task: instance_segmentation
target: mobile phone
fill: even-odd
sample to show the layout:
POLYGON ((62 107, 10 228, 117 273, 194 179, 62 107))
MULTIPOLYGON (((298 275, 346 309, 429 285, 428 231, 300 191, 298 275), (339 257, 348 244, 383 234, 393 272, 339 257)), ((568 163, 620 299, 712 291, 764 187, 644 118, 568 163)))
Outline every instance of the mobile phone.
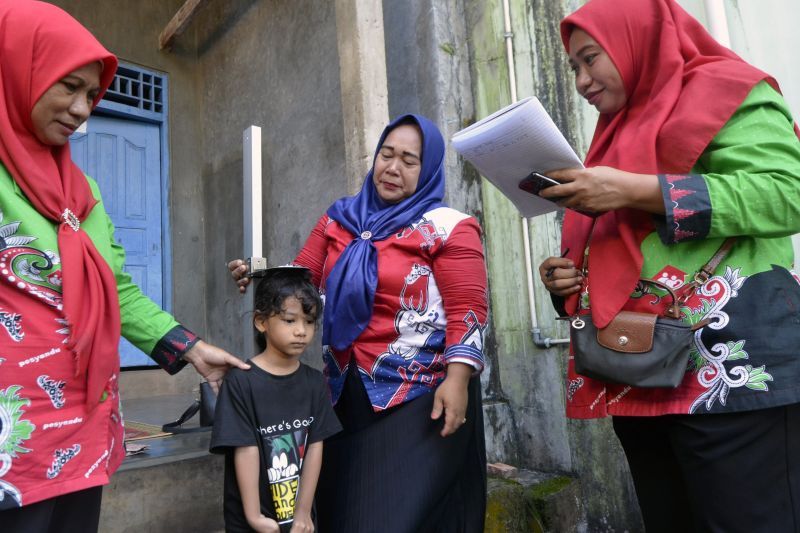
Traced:
MULTIPOLYGON (((531 194, 538 196, 541 191, 545 189, 556 185, 560 185, 561 183, 537 172, 533 172, 518 183, 519 188, 531 194)), ((548 199, 552 201, 556 199, 548 199)))

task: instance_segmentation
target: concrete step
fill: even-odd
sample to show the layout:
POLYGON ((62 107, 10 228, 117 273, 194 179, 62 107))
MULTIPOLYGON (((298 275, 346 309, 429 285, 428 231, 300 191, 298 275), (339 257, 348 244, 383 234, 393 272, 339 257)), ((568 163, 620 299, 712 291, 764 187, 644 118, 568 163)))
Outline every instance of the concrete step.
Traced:
POLYGON ((572 476, 530 471, 526 469, 508 473, 507 477, 489 476, 487 511, 485 533, 583 533, 587 531, 586 513, 580 499, 579 481, 572 476))
MULTIPOLYGON (((111 483, 104 488, 99 529, 100 533, 209 533, 223 530, 222 499, 224 457, 207 453, 211 432, 199 432, 135 441, 149 446, 146 452, 126 458, 118 472, 112 478, 111 483)), ((160 396, 124 401, 123 410, 126 419, 157 425, 174 420, 193 402, 193 394, 160 396)), ((197 416, 185 426, 197 426, 197 416)))

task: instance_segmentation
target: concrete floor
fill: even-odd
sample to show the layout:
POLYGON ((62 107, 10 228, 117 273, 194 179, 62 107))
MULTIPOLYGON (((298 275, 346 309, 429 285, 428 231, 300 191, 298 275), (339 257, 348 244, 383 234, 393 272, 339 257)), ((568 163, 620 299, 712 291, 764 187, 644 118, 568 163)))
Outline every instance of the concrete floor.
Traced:
MULTIPOLYGON (((99 532, 104 533, 215 533, 224 530, 222 511, 223 457, 208 454, 210 431, 135 441, 150 446, 147 452, 126 458, 120 469, 104 489, 99 532)), ((192 402, 193 394, 180 394, 123 401, 124 419, 160 425, 176 419, 192 402)), ((186 426, 197 426, 197 417, 186 426)))

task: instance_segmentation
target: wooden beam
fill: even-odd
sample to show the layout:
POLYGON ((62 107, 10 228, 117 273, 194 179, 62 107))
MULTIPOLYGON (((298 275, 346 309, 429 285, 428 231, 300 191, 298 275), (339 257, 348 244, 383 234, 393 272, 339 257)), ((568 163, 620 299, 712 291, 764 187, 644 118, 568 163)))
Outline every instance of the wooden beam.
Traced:
POLYGON ((159 36, 159 50, 170 49, 175 38, 183 33, 199 9, 208 0, 186 0, 182 6, 171 19, 159 36))

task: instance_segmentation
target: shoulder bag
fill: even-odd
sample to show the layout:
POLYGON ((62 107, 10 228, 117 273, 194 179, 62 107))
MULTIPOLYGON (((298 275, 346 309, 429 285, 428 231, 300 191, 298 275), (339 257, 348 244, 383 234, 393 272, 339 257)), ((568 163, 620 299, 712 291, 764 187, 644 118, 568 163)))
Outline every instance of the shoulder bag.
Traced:
POLYGON ((653 313, 622 311, 604 328, 596 328, 592 322, 590 314, 566 317, 570 322, 570 337, 574 356, 575 370, 578 374, 602 381, 646 388, 677 387, 681 382, 687 369, 689 348, 695 331, 706 325, 706 320, 693 325, 685 324, 680 318, 680 308, 691 296, 693 292, 707 281, 730 250, 736 238, 727 238, 708 263, 695 273, 693 281, 681 288, 681 297, 676 297, 675 291, 667 285, 653 280, 641 278, 639 283, 654 286, 666 291, 672 301, 664 316, 653 313))

